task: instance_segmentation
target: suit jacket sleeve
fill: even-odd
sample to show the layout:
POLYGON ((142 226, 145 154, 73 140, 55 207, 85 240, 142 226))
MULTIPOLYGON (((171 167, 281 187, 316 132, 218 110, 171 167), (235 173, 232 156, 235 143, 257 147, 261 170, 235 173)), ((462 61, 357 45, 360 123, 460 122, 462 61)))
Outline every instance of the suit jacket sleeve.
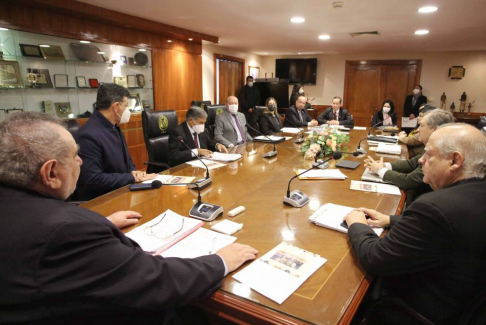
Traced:
POLYGON ((218 282, 224 275, 224 265, 220 256, 212 255, 191 259, 167 258, 148 255, 141 248, 121 243, 127 239, 112 225, 101 226, 99 221, 74 220, 64 223, 55 229, 44 247, 44 253, 37 264, 37 283, 46 297, 62 297, 66 292, 75 293, 80 302, 87 299, 102 302, 120 310, 159 310, 179 306, 205 296, 218 282))
POLYGON ((266 134, 264 135, 269 135, 273 133, 268 116, 265 114, 261 115, 259 121, 260 129, 261 133, 266 134))
POLYGON ((368 271, 377 275, 392 276, 418 272, 442 265, 448 260, 453 241, 449 240, 452 235, 452 230, 448 224, 447 220, 440 208, 428 202, 415 201, 406 211, 385 236, 381 240, 367 225, 354 223, 349 227, 348 236, 362 266, 368 271))
POLYGON ((194 157, 193 152, 189 150, 181 143, 177 139, 180 135, 187 144, 187 140, 184 134, 180 134, 179 130, 176 128, 169 136, 169 166, 176 166, 184 163, 193 159, 194 157))
POLYGON ((381 121, 381 119, 379 117, 379 112, 378 112, 374 114, 371 121, 371 127, 372 127, 380 123, 381 121))
POLYGON ((249 107, 246 88, 244 85, 240 90, 238 98, 241 109, 245 111, 248 111, 249 107))
MULTIPOLYGON (((129 173, 106 173, 104 172, 102 159, 103 155, 101 146, 95 138, 96 137, 86 135, 76 140, 81 149, 80 156, 82 158, 83 162, 79 179, 80 182, 101 192, 108 192, 132 183, 136 180, 133 175, 129 173)), ((132 171, 135 170, 131 158, 129 162, 132 171)))
POLYGON ((339 120, 339 124, 342 125, 352 127, 354 126, 354 120, 347 109, 345 109, 341 108, 341 119, 339 120))
POLYGON ((245 117, 244 114, 240 113, 238 113, 238 117, 240 121, 241 125, 245 132, 246 139, 247 143, 248 141, 252 141, 253 139, 248 132, 246 125, 247 122, 245 117))
POLYGON ((329 112, 333 109, 330 107, 328 107, 325 111, 318 116, 317 120, 319 124, 327 124, 328 121, 332 120, 332 117, 330 120, 328 116, 329 114, 329 112))
POLYGON ((418 155, 408 160, 394 162, 392 165, 393 170, 389 170, 384 174, 383 181, 390 182, 404 190, 414 189, 424 184, 423 179, 424 173, 423 175, 422 166, 418 162, 422 155, 418 155))
POLYGON ((225 113, 221 113, 220 115, 216 116, 215 120, 214 139, 215 141, 224 145, 227 147, 231 145, 232 143, 226 139, 225 139, 223 135, 224 133, 224 127, 225 127, 223 119, 221 115, 225 113))
POLYGON ((298 113, 296 112, 297 108, 288 108, 285 115, 285 119, 290 121, 293 124, 287 124, 291 127, 296 127, 294 126, 301 127, 308 126, 308 123, 306 122, 301 122, 298 117, 297 115, 298 113))

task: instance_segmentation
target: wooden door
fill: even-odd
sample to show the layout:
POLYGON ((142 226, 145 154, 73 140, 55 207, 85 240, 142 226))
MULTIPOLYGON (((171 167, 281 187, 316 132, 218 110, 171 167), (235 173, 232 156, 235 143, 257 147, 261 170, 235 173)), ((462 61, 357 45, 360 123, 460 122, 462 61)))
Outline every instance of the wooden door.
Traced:
POLYGON ((355 120, 355 125, 360 126, 370 126, 371 117, 381 108, 383 101, 388 99, 393 101, 395 105, 395 111, 398 115, 398 124, 401 125, 401 118, 403 115, 403 106, 406 96, 412 93, 414 86, 420 82, 421 60, 413 60, 409 61, 399 60, 391 60, 387 61, 346 61, 344 93, 344 101, 343 106, 349 109, 355 120))
POLYGON ((239 58, 218 54, 214 54, 214 72, 215 70, 214 78, 215 104, 224 104, 227 97, 233 95, 237 97, 240 90, 243 87, 245 78, 244 72, 245 60, 239 58))

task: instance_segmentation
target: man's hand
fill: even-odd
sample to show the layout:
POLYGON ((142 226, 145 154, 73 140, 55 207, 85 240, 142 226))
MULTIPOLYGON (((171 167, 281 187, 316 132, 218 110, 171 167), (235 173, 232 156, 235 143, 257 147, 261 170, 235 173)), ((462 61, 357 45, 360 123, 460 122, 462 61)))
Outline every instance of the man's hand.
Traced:
POLYGON ((133 211, 119 211, 107 217, 114 225, 120 229, 126 227, 131 226, 137 224, 139 220, 142 216, 140 213, 133 211))
POLYGON ((216 148, 219 152, 225 153, 229 153, 228 152, 227 148, 223 145, 222 144, 218 144, 217 143, 216 148))
POLYGON ((329 123, 327 124, 332 125, 339 125, 339 122, 335 120, 332 120, 327 122, 329 123))
POLYGON ((135 179, 135 182, 141 182, 147 180, 153 179, 156 175, 154 173, 150 174, 146 174, 146 172, 140 171, 135 171, 137 170, 131 172, 135 179))
POLYGON ((375 161, 372 157, 368 156, 368 157, 369 158, 364 160, 365 164, 365 167, 370 169, 372 173, 378 174, 379 169, 385 167, 383 160, 383 157, 381 157, 379 161, 375 161))
POLYGON ((411 120, 415 119, 415 115, 414 114, 410 114, 409 119, 410 117, 410 121, 411 120))
POLYGON ((228 272, 231 272, 235 270, 248 260, 254 260, 259 251, 247 245, 237 244, 239 243, 233 243, 223 248, 215 253, 220 256, 224 261, 226 265, 228 272))
POLYGON ((355 209, 355 211, 360 211, 370 216, 370 217, 367 221, 368 225, 370 225, 384 228, 389 226, 390 224, 390 217, 391 216, 380 213, 375 210, 364 208, 360 208, 355 209))
POLYGON ((361 223, 367 225, 368 225, 365 214, 364 212, 356 210, 354 210, 352 211, 344 217, 344 219, 346 222, 348 226, 348 228, 354 223, 361 223))
POLYGON ((314 119, 312 121, 311 119, 310 126, 313 126, 311 127, 316 126, 318 125, 318 121, 314 119))
POLYGON ((399 139, 402 140, 406 138, 407 137, 407 133, 403 131, 401 131, 398 135, 399 139))
POLYGON ((254 109, 252 108, 250 108, 248 109, 249 113, 252 113, 254 109))
POLYGON ((212 151, 205 149, 199 149, 201 148, 197 149, 199 157, 200 156, 210 156, 212 153, 212 151))

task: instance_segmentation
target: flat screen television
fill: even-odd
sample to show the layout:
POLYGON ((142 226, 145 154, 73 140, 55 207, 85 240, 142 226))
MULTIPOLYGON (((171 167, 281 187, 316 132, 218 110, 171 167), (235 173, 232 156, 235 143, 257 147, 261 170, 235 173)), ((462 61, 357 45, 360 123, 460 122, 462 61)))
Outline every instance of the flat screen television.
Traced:
POLYGON ((288 80, 290 84, 298 83, 316 85, 317 69, 317 58, 307 58, 305 59, 276 59, 276 77, 281 79, 288 80))

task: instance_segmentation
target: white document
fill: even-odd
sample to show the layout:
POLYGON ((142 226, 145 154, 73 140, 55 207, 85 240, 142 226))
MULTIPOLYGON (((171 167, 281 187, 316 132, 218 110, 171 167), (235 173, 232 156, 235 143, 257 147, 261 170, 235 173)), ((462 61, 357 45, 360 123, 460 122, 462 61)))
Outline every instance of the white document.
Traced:
POLYGON ((196 177, 187 176, 183 176, 163 175, 155 175, 157 176, 153 179, 144 181, 141 183, 149 184, 156 180, 160 181, 164 184, 168 184, 178 186, 186 186, 186 183, 191 183, 195 178, 196 177), (181 183, 183 184, 178 184, 181 183))
POLYGON ((280 141, 285 140, 285 137, 279 136, 274 136, 270 135, 268 136, 258 136, 254 138, 254 140, 266 142, 275 141, 280 141))
POLYGON ((166 183, 169 179, 173 177, 172 175, 155 175, 157 176, 153 179, 144 181, 142 183, 148 184, 153 182, 154 181, 158 180, 163 183, 166 183))
POLYGON ((401 151, 401 145, 383 143, 379 143, 377 148, 376 149, 376 153, 383 153, 387 154, 400 155, 401 151))
POLYGON ((351 181, 350 189, 353 190, 358 190, 363 191, 380 193, 382 194, 401 195, 400 189, 397 186, 389 184, 384 184, 368 182, 356 181, 351 181))
MULTIPOLYGON (((346 215, 355 209, 355 208, 327 203, 321 207, 308 218, 317 225, 323 227, 335 230, 340 232, 347 233, 349 230, 341 226, 342 221, 346 215)), ((370 226, 375 233, 379 236, 383 233, 383 228, 379 228, 370 226)))
POLYGON ((359 126, 354 126, 354 130, 365 130, 368 128, 359 126))
MULTIPOLYGON (((226 166, 226 164, 218 163, 220 162, 213 161, 206 159, 202 159, 207 166, 209 170, 215 169, 226 166)), ((202 168, 206 169, 206 167, 198 160, 192 160, 194 161, 189 161, 185 163, 188 164, 194 167, 202 168)))
POLYGON ((206 157, 205 159, 220 161, 226 162, 230 162, 235 161, 243 157, 242 156, 241 154, 229 154, 217 152, 213 152, 210 157, 206 157))
POLYGON ((368 181, 382 183, 386 183, 376 174, 372 173, 370 169, 368 168, 366 168, 361 178, 362 181, 368 181))
POLYGON ((296 134, 302 131, 303 130, 299 128, 285 127, 280 130, 280 131, 284 133, 296 134))
POLYGON ((251 288, 279 304, 281 304, 328 260, 318 255, 301 249, 285 242, 282 242, 277 246, 263 256, 257 259, 244 269, 233 275, 233 278, 247 285, 251 288))
POLYGON ((167 257, 192 258, 206 255, 213 254, 217 251, 236 241, 236 237, 218 233, 214 231, 203 228, 199 228, 199 229, 163 252, 160 256, 167 257))
MULTIPOLYGON (((342 173, 339 169, 314 169, 316 170, 311 170, 307 172, 300 176, 299 175, 299 179, 313 178, 320 179, 346 179, 347 177, 346 175, 342 173)), ((298 169, 296 174, 299 174, 305 171, 305 169, 298 169)))
POLYGON ((412 119, 412 120, 408 117, 402 117, 402 128, 415 128, 417 125, 417 118, 412 119))

